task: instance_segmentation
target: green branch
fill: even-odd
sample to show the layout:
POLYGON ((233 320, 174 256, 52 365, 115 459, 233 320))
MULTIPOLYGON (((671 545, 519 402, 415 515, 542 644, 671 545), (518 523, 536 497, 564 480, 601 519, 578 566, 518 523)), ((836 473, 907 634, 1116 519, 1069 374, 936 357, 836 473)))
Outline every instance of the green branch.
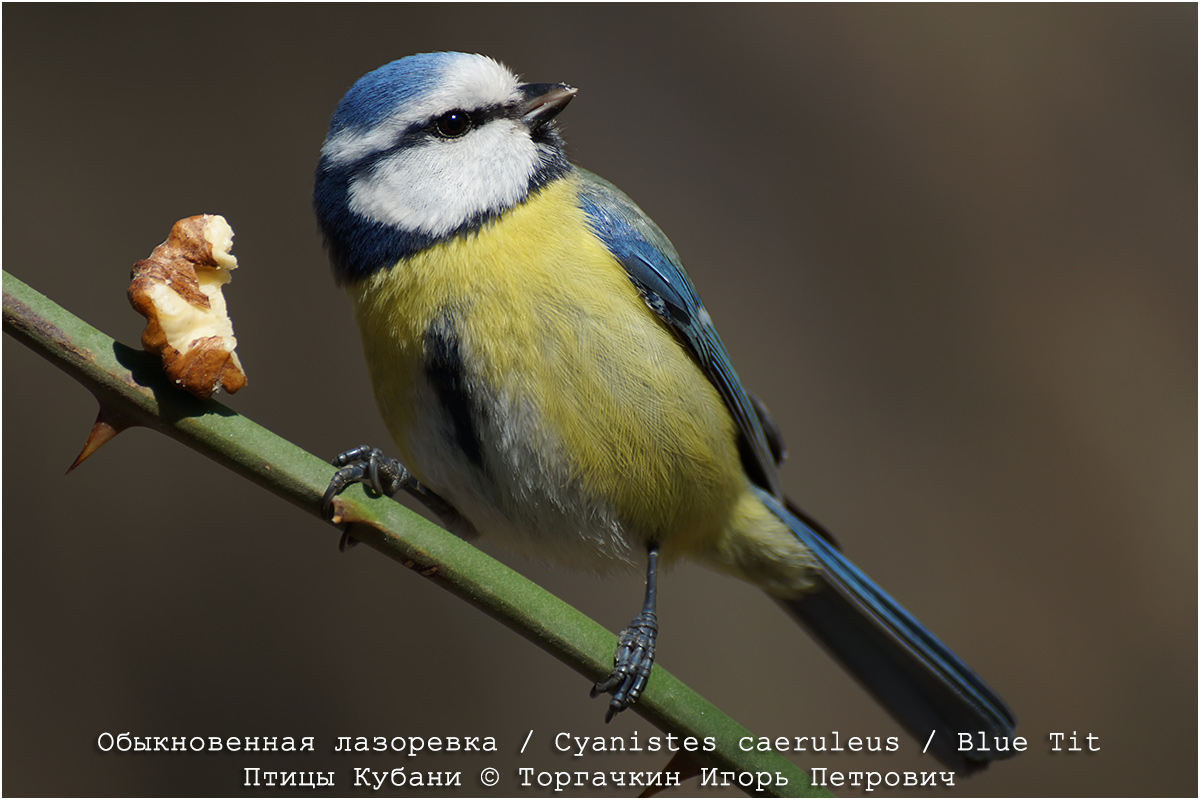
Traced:
MULTIPOLYGON (((156 356, 121 345, 5 272, 3 278, 4 330, 82 383, 100 401, 103 416, 117 427, 133 424, 155 429, 209 457, 316 516, 334 467, 213 400, 201 401, 170 385, 156 356)), ((393 501, 369 497, 360 485, 342 492, 341 513, 353 523, 353 537, 443 587, 532 641, 594 682, 610 672, 616 644, 614 634, 498 561, 393 501)), ((657 665, 646 690, 633 710, 661 729, 680 736, 713 737, 717 751, 702 754, 707 766, 744 773, 780 774, 788 785, 770 787, 763 793, 781 796, 825 795, 802 771, 776 752, 741 751, 737 742, 750 733, 657 665)))

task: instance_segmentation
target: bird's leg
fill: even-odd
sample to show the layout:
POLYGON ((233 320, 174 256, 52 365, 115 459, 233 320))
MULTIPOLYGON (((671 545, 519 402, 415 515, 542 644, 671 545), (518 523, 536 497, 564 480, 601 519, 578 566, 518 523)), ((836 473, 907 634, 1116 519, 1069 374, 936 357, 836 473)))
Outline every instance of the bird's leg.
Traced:
MULTIPOLYGON (((448 524, 458 519, 459 515, 446 501, 420 483, 398 460, 388 457, 380 449, 364 445, 341 453, 332 460, 332 464, 339 468, 331 480, 322 499, 322 512, 326 518, 332 518, 332 503, 335 496, 352 483, 362 483, 377 494, 390 497, 402 489, 417 498, 448 524)), ((344 531, 338 548, 343 551, 358 543, 344 531)))
POLYGON ((590 694, 594 697, 602 693, 613 693, 606 716, 606 722, 637 701, 645 687, 652 669, 658 629, 656 614, 656 582, 658 549, 656 544, 651 544, 648 550, 648 559, 645 600, 641 611, 619 635, 613 670, 605 681, 595 684, 590 694))

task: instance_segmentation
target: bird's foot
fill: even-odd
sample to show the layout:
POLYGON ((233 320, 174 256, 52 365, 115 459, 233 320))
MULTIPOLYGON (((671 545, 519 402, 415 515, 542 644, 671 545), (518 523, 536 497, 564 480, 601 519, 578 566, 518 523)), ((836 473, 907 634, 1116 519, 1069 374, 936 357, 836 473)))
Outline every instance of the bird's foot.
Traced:
POLYGON ((591 697, 610 692, 612 696, 605 719, 607 723, 617 714, 636 702, 644 689, 652 670, 658 629, 655 612, 643 610, 619 636, 613 669, 606 680, 596 684, 591 691, 591 697))
MULTIPOLYGON (((424 490, 407 469, 398 460, 388 457, 378 448, 363 445, 341 453, 332 460, 332 464, 339 468, 329 483, 322 500, 322 513, 328 519, 333 518, 333 499, 344 489, 352 483, 362 483, 375 494, 391 497, 402 488, 415 493, 424 490)), ((344 532, 338 549, 345 550, 358 543, 344 532)))

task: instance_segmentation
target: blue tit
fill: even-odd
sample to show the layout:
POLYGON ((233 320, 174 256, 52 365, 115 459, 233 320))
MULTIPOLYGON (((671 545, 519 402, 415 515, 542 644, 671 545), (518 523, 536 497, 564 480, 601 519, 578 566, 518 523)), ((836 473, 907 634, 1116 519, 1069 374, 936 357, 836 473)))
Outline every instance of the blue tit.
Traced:
POLYGON ((577 93, 567 84, 525 84, 500 63, 481 55, 446 52, 408 56, 366 74, 345 94, 333 116, 316 173, 313 203, 335 276, 352 299, 376 398, 400 458, 364 446, 342 455, 325 502, 351 481, 366 481, 386 495, 403 488, 425 501, 456 534, 485 536, 538 558, 593 571, 645 567, 647 592, 642 610, 620 635, 613 673, 593 690, 612 694, 608 717, 637 700, 650 673, 658 627, 655 611, 657 568, 687 558, 752 583, 783 605, 922 743, 936 730, 931 749, 945 765, 965 773, 984 767, 998 752, 959 752, 959 733, 1011 738, 1016 721, 1004 702, 955 655, 842 555, 829 535, 785 499, 779 481, 782 441, 763 404, 745 389, 674 247, 653 221, 613 184, 569 162, 553 120, 577 93))

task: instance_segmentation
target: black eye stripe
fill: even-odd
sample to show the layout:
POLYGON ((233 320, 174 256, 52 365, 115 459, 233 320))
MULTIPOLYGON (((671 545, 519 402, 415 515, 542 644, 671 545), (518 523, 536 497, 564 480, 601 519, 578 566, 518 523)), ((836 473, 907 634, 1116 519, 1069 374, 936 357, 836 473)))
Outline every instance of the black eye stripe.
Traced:
POLYGON ((435 117, 423 126, 424 131, 441 138, 457 138, 498 118, 513 117, 517 115, 516 105, 491 105, 473 109, 465 109, 459 108, 451 109, 435 117), (465 127, 460 127, 465 123, 465 127))
POLYGON ((519 119, 520 113, 516 104, 494 104, 470 110, 458 109, 451 109, 428 120, 411 125, 397 136, 389 146, 367 155, 347 167, 349 174, 361 174, 373 169, 375 165, 402 150, 427 144, 431 140, 452 140, 466 134, 461 133, 456 136, 449 136, 440 132, 437 125, 439 119, 452 112, 457 112, 467 115, 471 121, 470 127, 466 132, 479 128, 496 119, 503 118, 519 119))

